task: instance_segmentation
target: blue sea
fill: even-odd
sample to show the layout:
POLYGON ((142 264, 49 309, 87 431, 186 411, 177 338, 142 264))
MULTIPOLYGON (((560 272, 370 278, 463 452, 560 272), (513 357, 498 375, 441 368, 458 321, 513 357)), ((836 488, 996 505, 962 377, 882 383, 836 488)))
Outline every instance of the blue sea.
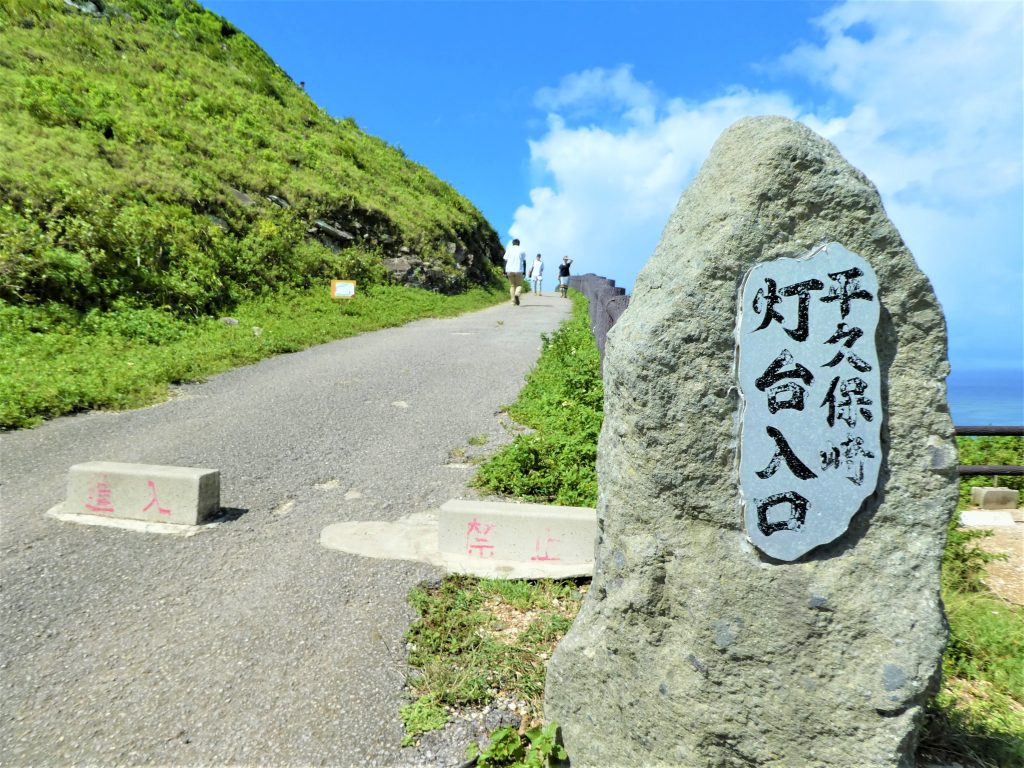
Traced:
POLYGON ((1024 426, 1024 368, 1007 369, 954 369, 947 380, 948 397, 954 424, 958 426, 1024 426))

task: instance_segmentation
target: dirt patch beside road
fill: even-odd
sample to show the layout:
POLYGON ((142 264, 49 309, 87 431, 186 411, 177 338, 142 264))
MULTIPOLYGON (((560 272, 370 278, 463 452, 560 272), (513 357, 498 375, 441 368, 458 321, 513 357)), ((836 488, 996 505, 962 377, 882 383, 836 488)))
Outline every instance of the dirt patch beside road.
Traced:
POLYGON ((1017 605, 1024 605, 1024 523, 1017 522, 1014 526, 995 526, 988 528, 993 535, 978 540, 980 546, 985 550, 992 553, 1005 553, 1008 559, 995 561, 987 565, 985 582, 992 591, 1004 599, 1017 605))

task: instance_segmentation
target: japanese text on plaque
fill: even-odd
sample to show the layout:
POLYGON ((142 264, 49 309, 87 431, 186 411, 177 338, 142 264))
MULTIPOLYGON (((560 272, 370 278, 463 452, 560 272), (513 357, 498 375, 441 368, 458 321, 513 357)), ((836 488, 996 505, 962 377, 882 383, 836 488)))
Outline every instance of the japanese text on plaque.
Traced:
POLYGON ((741 292, 737 330, 738 378, 743 401, 740 449, 740 487, 747 535, 758 548, 775 559, 790 561, 843 534, 864 500, 874 492, 882 457, 880 431, 883 416, 875 332, 879 315, 877 278, 866 260, 833 242, 797 259, 783 259, 757 264, 747 274, 741 292))

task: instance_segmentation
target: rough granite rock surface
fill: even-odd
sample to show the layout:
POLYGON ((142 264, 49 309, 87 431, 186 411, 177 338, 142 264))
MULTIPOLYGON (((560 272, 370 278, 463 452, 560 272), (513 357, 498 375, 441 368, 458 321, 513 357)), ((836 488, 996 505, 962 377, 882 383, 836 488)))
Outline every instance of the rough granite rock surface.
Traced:
POLYGON ((826 141, 802 125, 781 117, 742 119, 722 135, 666 225, 661 241, 639 277, 629 307, 609 334, 605 362, 605 420, 599 443, 599 533, 594 581, 579 616, 548 665, 545 716, 559 722, 574 766, 911 766, 924 704, 937 679, 947 630, 939 595, 939 571, 946 530, 957 496, 956 453, 945 388, 948 371, 944 317, 933 291, 887 216, 875 187, 826 141), (734 366, 737 290, 747 270, 759 261, 798 256, 829 240, 863 256, 878 274, 881 316, 876 337, 881 377, 883 458, 877 490, 864 504, 844 535, 791 563, 776 563, 759 554, 745 538, 737 488, 739 405, 734 366))

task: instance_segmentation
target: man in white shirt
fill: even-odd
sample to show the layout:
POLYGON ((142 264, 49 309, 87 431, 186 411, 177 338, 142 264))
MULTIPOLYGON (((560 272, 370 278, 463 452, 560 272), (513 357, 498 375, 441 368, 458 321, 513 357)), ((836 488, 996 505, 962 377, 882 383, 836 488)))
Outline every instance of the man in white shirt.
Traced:
POLYGON ((520 305, 520 297, 523 281, 523 254, 518 237, 514 238, 506 249, 504 256, 506 274, 509 280, 511 300, 514 305, 520 305))

